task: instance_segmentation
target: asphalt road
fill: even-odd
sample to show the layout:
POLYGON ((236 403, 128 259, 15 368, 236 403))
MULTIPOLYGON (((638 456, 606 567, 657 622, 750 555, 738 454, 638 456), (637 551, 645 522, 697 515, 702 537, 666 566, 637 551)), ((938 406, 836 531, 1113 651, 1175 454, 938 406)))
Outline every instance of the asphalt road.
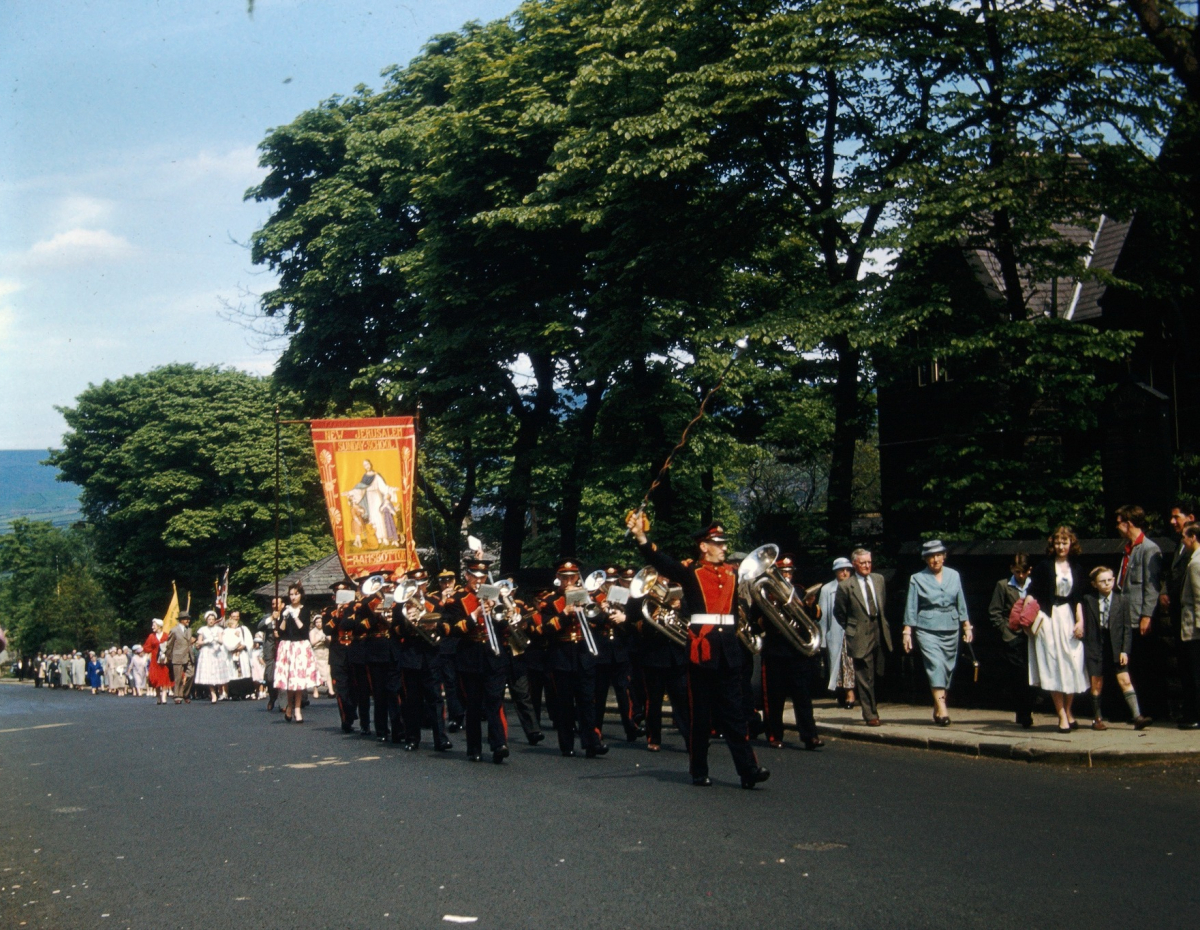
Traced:
POLYGON ((741 790, 724 746, 713 747, 713 789, 691 788, 678 735, 660 755, 618 741, 603 760, 562 759, 551 737, 538 749, 515 744, 507 765, 469 764, 462 753, 405 752, 340 732, 331 702, 314 702, 303 725, 288 725, 257 702, 155 706, 151 701, 107 698, 0 684, 0 927, 271 928, 446 927, 450 916, 474 919, 478 928, 1088 927, 1170 927, 1194 924, 1200 902, 1199 775, 1123 769, 1068 769, 833 741, 821 752, 758 749, 773 778, 757 791, 741 790))

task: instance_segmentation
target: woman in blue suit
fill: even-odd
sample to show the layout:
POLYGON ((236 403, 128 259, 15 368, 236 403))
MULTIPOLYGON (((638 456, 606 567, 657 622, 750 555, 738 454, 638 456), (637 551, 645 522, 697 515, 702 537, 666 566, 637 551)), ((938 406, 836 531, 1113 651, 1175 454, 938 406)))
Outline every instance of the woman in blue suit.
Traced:
POLYGON ((970 644, 973 635, 959 573, 944 566, 946 549, 939 539, 923 543, 922 553, 927 568, 911 576, 902 633, 903 647, 906 653, 912 651, 914 637, 919 644, 934 703, 933 719, 938 726, 948 726, 950 722, 946 700, 946 692, 952 678, 957 658, 960 629, 963 640, 970 644))

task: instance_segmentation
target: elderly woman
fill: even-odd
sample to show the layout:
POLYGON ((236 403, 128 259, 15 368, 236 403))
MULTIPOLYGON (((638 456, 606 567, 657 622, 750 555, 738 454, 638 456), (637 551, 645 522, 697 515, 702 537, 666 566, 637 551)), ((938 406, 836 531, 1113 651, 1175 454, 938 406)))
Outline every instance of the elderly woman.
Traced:
POLYGON ((127 674, 129 685, 135 697, 141 697, 146 689, 148 670, 148 658, 140 644, 133 647, 127 674))
POLYGON ((964 642, 971 643, 973 635, 959 573, 945 566, 946 549, 940 540, 931 540, 923 544, 922 555, 926 563, 926 569, 911 576, 908 592, 902 636, 904 652, 912 652, 915 633, 934 701, 933 721, 940 726, 951 725, 945 696, 956 664, 960 631, 964 642))
POLYGON ((93 695, 97 694, 98 690, 102 688, 103 680, 103 665, 94 652, 90 652, 88 660, 86 664, 86 679, 93 695))
POLYGON ((839 583, 849 578, 853 570, 853 564, 846 557, 837 557, 831 566, 835 577, 821 588, 818 599, 822 640, 827 649, 829 674, 827 685, 828 690, 836 693, 839 707, 853 709, 855 702, 855 684, 853 660, 848 651, 843 650, 845 630, 834 618, 834 606, 839 583))
POLYGON ((218 699, 227 699, 226 688, 232 676, 232 671, 223 638, 224 630, 220 625, 217 613, 211 610, 204 614, 206 625, 197 631, 196 644, 198 653, 196 662, 194 684, 208 686, 211 702, 215 703, 218 699))
POLYGON ((1038 603, 1043 619, 1033 638, 1029 654, 1029 683, 1050 692, 1058 718, 1058 732, 1069 733, 1076 725, 1072 709, 1075 694, 1088 690, 1089 684, 1085 671, 1084 628, 1082 601, 1088 590, 1088 577, 1075 557, 1082 552, 1077 538, 1069 526, 1058 526, 1048 540, 1047 558, 1035 566, 1030 576, 1029 593, 1038 603))
POLYGON ((241 623, 240 611, 232 610, 226 620, 223 640, 231 665, 231 680, 227 690, 231 698, 240 700, 249 697, 253 689, 251 678, 251 651, 253 644, 253 636, 249 629, 241 623))

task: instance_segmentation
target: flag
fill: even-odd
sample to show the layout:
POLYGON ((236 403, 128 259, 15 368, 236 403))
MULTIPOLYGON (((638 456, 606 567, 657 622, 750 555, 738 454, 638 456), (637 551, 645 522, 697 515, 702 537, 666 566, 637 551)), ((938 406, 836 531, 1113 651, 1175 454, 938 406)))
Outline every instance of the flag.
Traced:
POLYGON ((165 637, 176 624, 177 626, 179 611, 179 603, 175 583, 172 581, 172 598, 163 619, 163 634, 165 637))
POLYGON ((311 426, 319 474, 332 531, 344 571, 353 576, 364 570, 371 572, 405 572, 420 567, 412 525, 416 443, 413 419, 409 417, 313 420, 311 426))
POLYGON ((229 569, 227 565, 221 580, 215 583, 216 598, 215 607, 222 621, 224 621, 226 613, 228 593, 229 569))

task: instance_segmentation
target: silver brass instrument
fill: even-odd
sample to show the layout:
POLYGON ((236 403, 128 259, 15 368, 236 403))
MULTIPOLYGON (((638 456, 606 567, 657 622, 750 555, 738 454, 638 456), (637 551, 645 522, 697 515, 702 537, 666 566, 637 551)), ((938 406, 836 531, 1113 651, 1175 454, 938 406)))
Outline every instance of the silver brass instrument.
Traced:
POLYGON ((671 604, 682 599, 682 587, 677 585, 668 585, 650 565, 640 570, 631 582, 629 590, 631 598, 643 598, 642 613, 645 620, 657 631, 679 646, 687 646, 689 639, 687 622, 671 604))
POLYGON ((420 622, 427 614, 423 600, 420 596, 419 584, 411 580, 403 580, 396 586, 393 596, 394 603, 400 607, 400 614, 406 627, 419 636, 429 645, 436 646, 440 644, 442 637, 433 625, 420 622))
POLYGON ((583 587, 588 592, 589 598, 578 607, 588 622, 594 625, 605 619, 607 613, 602 605, 596 602, 592 596, 602 588, 608 578, 603 570, 598 570, 591 573, 583 580, 583 587))
POLYGON ((496 581, 498 607, 493 613, 494 621, 508 626, 508 643, 514 655, 522 655, 530 645, 530 636, 525 624, 525 618, 513 595, 516 589, 514 579, 509 578, 496 581))
POLYGON ((781 574, 775 565, 780 550, 773 544, 767 544, 755 550, 742 562, 738 572, 739 594, 745 601, 753 602, 791 646, 805 656, 812 656, 818 651, 820 643, 820 628, 805 609, 795 588, 781 574))

